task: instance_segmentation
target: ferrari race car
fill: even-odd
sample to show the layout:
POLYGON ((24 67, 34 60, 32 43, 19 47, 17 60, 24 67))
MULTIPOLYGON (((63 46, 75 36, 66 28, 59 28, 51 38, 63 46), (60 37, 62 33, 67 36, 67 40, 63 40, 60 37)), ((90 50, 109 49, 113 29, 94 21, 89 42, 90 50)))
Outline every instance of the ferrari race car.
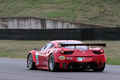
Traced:
POLYGON ((30 51, 27 57, 27 67, 30 69, 46 69, 52 71, 57 71, 61 69, 93 69, 93 71, 103 71, 105 68, 106 56, 103 49, 101 48, 90 48, 90 46, 101 46, 106 47, 106 44, 86 44, 82 42, 74 40, 58 40, 54 41, 51 41, 45 45, 39 50, 38 50, 35 48, 34 50, 30 51))

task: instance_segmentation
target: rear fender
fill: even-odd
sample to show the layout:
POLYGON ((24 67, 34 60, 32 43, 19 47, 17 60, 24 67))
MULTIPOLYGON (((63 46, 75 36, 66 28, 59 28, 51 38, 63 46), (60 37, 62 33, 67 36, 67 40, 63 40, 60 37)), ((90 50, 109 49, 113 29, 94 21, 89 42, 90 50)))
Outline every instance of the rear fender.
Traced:
POLYGON ((52 53, 54 56, 55 62, 58 62, 59 50, 60 49, 54 49, 50 51, 49 54, 49 58, 52 53))
POLYGON ((49 55, 49 58, 51 54, 53 54, 55 61, 56 63, 58 59, 56 54, 52 53, 51 52, 49 55))
MULTIPOLYGON (((99 51, 103 48, 90 48, 91 51, 99 51)), ((106 54, 104 53, 103 52, 104 56, 104 62, 107 62, 106 54)))
POLYGON ((107 62, 106 53, 105 55, 105 62, 107 62))

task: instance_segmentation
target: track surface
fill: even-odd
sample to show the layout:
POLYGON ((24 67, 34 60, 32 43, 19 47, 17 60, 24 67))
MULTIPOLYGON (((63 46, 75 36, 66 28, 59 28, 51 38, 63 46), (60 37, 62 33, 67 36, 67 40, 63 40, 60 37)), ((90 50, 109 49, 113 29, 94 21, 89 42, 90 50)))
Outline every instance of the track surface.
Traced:
POLYGON ((52 72, 45 70, 30 70, 26 68, 26 60, 24 59, 14 59, 0 58, 0 80, 120 80, 120 66, 116 66, 106 65, 106 69, 102 72, 94 72, 91 70, 73 71, 66 71, 56 72, 52 72))

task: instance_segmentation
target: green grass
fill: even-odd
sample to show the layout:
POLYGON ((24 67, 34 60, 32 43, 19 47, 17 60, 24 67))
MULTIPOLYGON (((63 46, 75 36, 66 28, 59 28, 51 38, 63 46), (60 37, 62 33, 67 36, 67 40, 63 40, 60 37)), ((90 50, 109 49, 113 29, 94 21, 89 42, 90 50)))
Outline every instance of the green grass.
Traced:
POLYGON ((120 13, 120 0, 0 0, 0 16, 10 17, 14 16, 25 17, 39 17, 52 18, 61 20, 72 21, 82 22, 96 24, 100 24, 104 25, 120 27, 120 13))
POLYGON ((114 65, 120 65, 120 57, 116 57, 118 58, 107 58, 107 64, 114 65))
MULTIPOLYGON (((34 48, 38 48, 39 49, 48 42, 50 41, 30 41, 30 40, 28 41, 24 40, 26 41, 22 40, 0 40, 0 57, 11 58, 15 58, 26 59, 27 55, 29 52, 30 51, 34 49, 34 48)), ((105 43, 108 45, 106 46, 108 47, 104 48, 107 58, 107 64, 116 65, 120 65, 120 41, 82 41, 85 43, 105 43)))
POLYGON ((40 49, 43 45, 47 43, 49 41, 20 41, 14 40, 16 41, 12 40, 0 40, 0 57, 13 58, 22 58, 22 59, 26 58, 28 53, 30 52, 28 51, 34 50, 32 49, 36 48, 40 49))

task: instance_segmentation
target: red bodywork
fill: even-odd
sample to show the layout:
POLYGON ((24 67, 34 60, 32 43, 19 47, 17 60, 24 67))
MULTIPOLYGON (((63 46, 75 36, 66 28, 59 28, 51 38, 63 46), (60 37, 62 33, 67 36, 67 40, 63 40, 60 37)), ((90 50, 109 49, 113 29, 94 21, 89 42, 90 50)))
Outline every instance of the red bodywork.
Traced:
MULTIPOLYGON (((57 40, 55 41, 51 41, 50 43, 54 44, 54 46, 48 49, 47 49, 40 51, 35 50, 31 51, 30 52, 28 55, 29 57, 29 54, 32 54, 33 58, 33 62, 35 62, 36 68, 41 69, 49 69, 49 58, 50 54, 53 54, 55 59, 55 63, 58 63, 59 64, 59 68, 61 69, 74 68, 78 67, 81 68, 97 68, 95 67, 99 68, 103 67, 103 66, 106 61, 106 56, 103 49, 99 48, 90 48, 89 46, 101 46, 105 47, 105 45, 95 44, 84 44, 80 46, 86 46, 84 45, 88 46, 88 48, 87 50, 73 49, 64 48, 64 46, 70 45, 68 46, 70 46, 74 45, 72 46, 81 45, 79 44, 60 44, 58 43, 69 42, 79 42, 81 41, 71 40, 57 40), (100 63, 103 63, 103 65, 100 65, 100 63), (88 66, 89 65, 91 66, 88 66)), ((47 42, 46 46, 48 44, 47 42)))

